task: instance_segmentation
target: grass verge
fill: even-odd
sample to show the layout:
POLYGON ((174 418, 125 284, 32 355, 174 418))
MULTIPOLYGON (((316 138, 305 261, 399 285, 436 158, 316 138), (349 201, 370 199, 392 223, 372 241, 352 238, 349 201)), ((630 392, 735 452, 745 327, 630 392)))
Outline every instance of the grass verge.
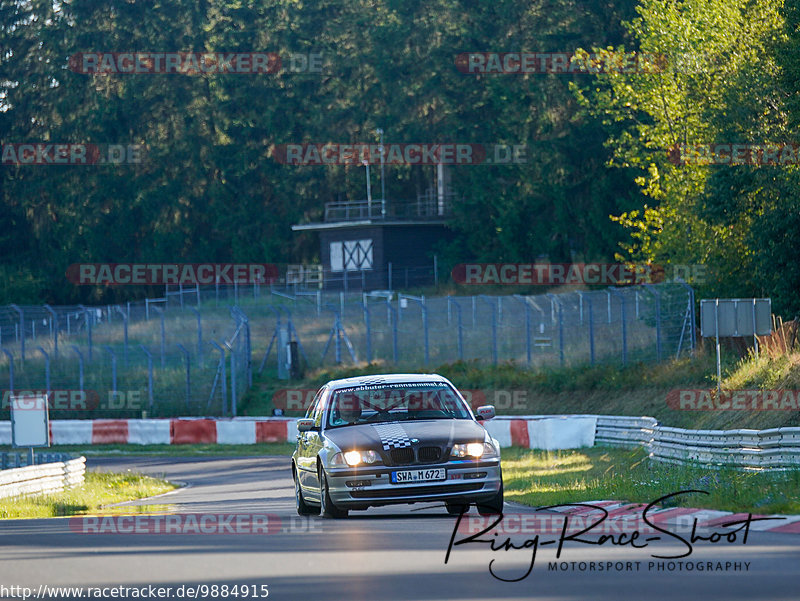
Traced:
POLYGON ((0 519, 31 518, 44 518, 98 513, 163 511, 166 507, 162 505, 136 506, 127 506, 123 508, 110 508, 106 506, 116 503, 146 498, 165 493, 178 487, 167 481, 129 472, 125 473, 107 473, 87 472, 84 484, 55 494, 17 498, 0 499, 0 519))
POLYGON ((689 489, 702 490, 710 493, 681 495, 670 500, 672 505, 738 512, 793 514, 800 514, 800 470, 784 472, 744 472, 736 470, 716 470, 698 466, 680 466, 650 461, 643 449, 629 450, 604 447, 548 452, 511 447, 502 450, 505 499, 533 506, 541 506, 596 500, 615 500, 648 503, 668 494, 689 489))

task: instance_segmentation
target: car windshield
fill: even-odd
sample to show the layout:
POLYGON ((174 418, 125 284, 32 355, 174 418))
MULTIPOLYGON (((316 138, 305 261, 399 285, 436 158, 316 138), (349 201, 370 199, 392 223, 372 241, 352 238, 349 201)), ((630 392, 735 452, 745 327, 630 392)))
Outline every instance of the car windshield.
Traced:
POLYGON ((471 413, 464 402, 450 386, 440 383, 406 383, 393 385, 365 386, 336 390, 329 405, 327 423, 329 427, 339 427, 358 424, 397 421, 447 419, 471 419, 471 413))

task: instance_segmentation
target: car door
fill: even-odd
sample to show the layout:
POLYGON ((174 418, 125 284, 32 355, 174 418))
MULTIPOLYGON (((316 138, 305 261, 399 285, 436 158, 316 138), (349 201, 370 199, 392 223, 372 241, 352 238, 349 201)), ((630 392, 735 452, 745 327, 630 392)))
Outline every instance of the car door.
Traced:
MULTIPOLYGON (((298 432, 297 439, 297 451, 296 460, 298 477, 303 488, 318 488, 316 469, 316 457, 318 452, 319 430, 308 432, 298 432)), ((322 405, 321 401, 326 394, 327 388, 323 387, 318 392, 314 398, 311 405, 308 410, 305 417, 314 419, 316 424, 317 409, 322 405)))
POLYGON ((320 486, 317 468, 317 458, 324 444, 324 439, 322 433, 324 415, 328 400, 330 396, 328 389, 324 389, 321 393, 318 402, 315 407, 312 417, 314 421, 314 428, 310 431, 306 433, 306 453, 308 457, 308 468, 307 475, 309 486, 318 491, 320 486))

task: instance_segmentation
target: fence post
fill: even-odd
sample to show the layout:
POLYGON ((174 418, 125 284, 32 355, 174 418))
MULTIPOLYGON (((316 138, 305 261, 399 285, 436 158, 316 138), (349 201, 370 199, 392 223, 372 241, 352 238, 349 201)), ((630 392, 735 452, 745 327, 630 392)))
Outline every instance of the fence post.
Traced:
POLYGON ((463 360, 463 340, 462 317, 461 307, 459 303, 448 296, 448 323, 450 323, 450 305, 452 304, 456 307, 457 323, 457 332, 458 350, 459 360, 463 360))
POLYGON ((54 310, 51 306, 46 304, 44 306, 48 311, 51 315, 51 324, 53 324, 52 329, 54 347, 53 351, 55 356, 58 357, 58 340, 59 330, 58 317, 54 310))
POLYGON ((421 309, 423 333, 424 337, 424 363, 429 364, 429 337, 428 322, 427 309, 423 300, 419 300, 415 298, 409 299, 411 300, 419 305, 421 309))
POLYGON ((564 343, 564 338, 563 307, 561 302, 557 299, 558 311, 559 341, 560 364, 563 368, 565 362, 564 343))
POLYGON ((198 362, 198 366, 201 367, 202 365, 202 330, 201 315, 200 311, 196 308, 193 307, 189 309, 196 315, 197 321, 197 342, 198 362))
MULTIPOLYGON (((220 361, 218 365, 216 378, 214 383, 221 373, 222 413, 223 417, 227 412, 227 379, 225 363, 225 349, 211 339, 210 344, 216 348, 220 352, 221 356, 220 361)), ((212 399, 214 390, 212 386, 212 399)), ((209 402, 210 404, 211 399, 210 397, 209 402)))
POLYGON ((177 345, 179 349, 183 352, 185 362, 186 374, 185 390, 186 394, 186 407, 187 411, 190 410, 191 383, 190 376, 190 353, 182 344, 178 343, 177 345))
POLYGON ((112 367, 112 390, 115 401, 117 394, 117 367, 116 356, 113 350, 110 346, 104 346, 103 348, 109 353, 111 357, 112 367))
MULTIPOLYGON (((245 350, 246 358, 245 369, 248 386, 252 387, 252 368, 251 364, 252 358, 251 342, 249 320, 246 314, 242 311, 240 307, 235 305, 232 309, 232 311, 237 317, 239 324, 245 328, 245 350)), ((286 308, 288 315, 288 321, 291 325, 291 312, 286 308)))
POLYGON ((651 284, 644 283, 645 288, 653 293, 655 300, 655 309, 656 331, 656 340, 657 360, 660 361, 661 359, 662 344, 661 339, 661 325, 660 296, 656 287, 651 284))
POLYGON ((388 262, 388 287, 389 291, 392 291, 392 262, 388 262))
POLYGON ((593 311, 592 306, 591 297, 587 297, 588 320, 589 324, 589 331, 590 353, 590 364, 593 365, 595 364, 595 352, 594 329, 593 311))
POLYGON ((563 308, 560 299, 555 294, 550 293, 546 294, 551 304, 551 317, 555 320, 557 314, 557 321, 559 337, 559 357, 560 365, 563 366, 565 361, 564 346, 563 319, 563 308), (556 305, 557 307, 557 313, 556 310, 556 305))
POLYGON ((139 344, 141 350, 146 354, 148 363, 148 413, 151 414, 153 410, 154 401, 153 388, 153 367, 152 356, 148 349, 143 345, 139 344))
POLYGON ((530 305, 524 300, 525 306, 525 318, 526 340, 526 353, 528 365, 532 362, 532 351, 531 330, 530 332, 531 324, 530 305))
POLYGON ((84 391, 84 358, 82 353, 77 345, 71 345, 73 349, 79 357, 79 390, 84 391))
POLYGON ((165 321, 164 310, 159 307, 155 306, 153 308, 158 312, 160 319, 160 350, 161 366, 163 370, 165 367, 165 321))
POLYGON ((8 357, 9 363, 9 383, 10 393, 14 393, 14 375, 13 356, 8 350, 4 348, 0 348, 4 354, 8 357))
POLYGON ((8 305, 19 313, 19 333, 18 338, 20 342, 21 359, 25 362, 25 340, 24 317, 24 311, 20 307, 15 304, 8 305))
POLYGON ((124 357, 125 365, 128 366, 128 316, 118 305, 116 308, 118 312, 122 315, 123 320, 124 336, 124 357))
POLYGON ((486 302, 491 308, 492 345, 493 364, 497 366, 498 360, 498 352, 497 329, 497 310, 495 304, 493 303, 487 298, 482 295, 479 297, 486 302))
POLYGON ((391 302, 388 298, 384 298, 387 305, 387 314, 389 315, 392 329, 392 339, 393 361, 396 364, 398 360, 398 334, 397 313, 395 309, 391 304, 391 302))
POLYGON ((79 305, 84 315, 84 319, 87 330, 87 334, 88 354, 90 362, 93 358, 93 351, 92 328, 92 323, 93 321, 90 317, 90 309, 89 309, 83 305, 79 305))
POLYGON ((367 362, 372 363, 371 331, 371 325, 370 312, 366 302, 362 303, 365 326, 366 334, 366 348, 367 362))
POLYGON ((696 350, 696 326, 695 303, 695 294, 693 288, 683 281, 679 282, 688 292, 688 303, 691 314, 691 327, 690 338, 692 351, 696 350))
POLYGON ((623 294, 617 290, 609 289, 609 299, 611 293, 612 293, 619 297, 621 305, 620 307, 621 325, 622 347, 622 365, 625 366, 627 362, 627 334, 626 313, 625 298, 623 294))
POLYGON ((237 396, 236 383, 236 374, 235 351, 227 342, 226 345, 230 352, 230 359, 231 385, 231 413, 235 418, 237 411, 237 401, 236 394, 237 396))

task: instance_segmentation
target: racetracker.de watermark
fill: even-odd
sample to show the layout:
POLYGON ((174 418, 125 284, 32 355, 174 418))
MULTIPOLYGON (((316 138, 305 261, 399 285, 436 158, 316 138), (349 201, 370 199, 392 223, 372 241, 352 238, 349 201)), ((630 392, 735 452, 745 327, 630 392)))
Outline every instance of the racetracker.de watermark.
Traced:
POLYGON ((77 73, 90 75, 133 74, 168 74, 191 75, 246 74, 309 73, 321 73, 323 69, 323 54, 314 52, 305 53, 244 52, 81 52, 71 56, 68 63, 69 69, 77 73))
POLYGON ((705 266, 701 264, 689 265, 672 265, 664 266, 649 264, 636 264, 574 263, 568 264, 546 263, 467 263, 456 265, 450 274, 456 284, 477 285, 601 285, 614 286, 656 283, 679 278, 688 282, 700 283, 705 281, 707 275, 705 266))
POLYGON ((783 144, 717 143, 712 144, 677 144, 668 150, 668 159, 674 164, 680 166, 694 165, 763 166, 777 166, 796 165, 800 164, 800 144, 792 143, 783 144))
POLYGON ((800 390, 783 389, 761 390, 724 390, 720 393, 715 389, 674 389, 667 394, 666 403, 672 409, 682 411, 798 411, 800 407, 800 390))
POLYGON ((67 280, 76 285, 167 285, 266 284, 277 280, 279 274, 278 267, 274 264, 248 263, 205 263, 191 264, 169 263, 89 263, 70 265, 66 272, 67 280))
MULTIPOLYGON (((483 405, 492 405, 499 411, 513 410, 518 411, 530 409, 532 405, 528 397, 529 391, 522 389, 464 389, 459 391, 470 406, 474 410, 483 405)), ((284 411, 297 412, 305 412, 312 404, 318 389, 308 388, 294 388, 292 389, 279 389, 274 392, 272 399, 273 407, 284 411)), ((436 393, 428 394, 418 391, 416 400, 413 394, 407 396, 417 409, 436 409, 440 407, 436 398, 436 393)))
POLYGON ((14 399, 14 411, 39 411, 43 405, 41 399, 47 398, 47 405, 50 410, 67 411, 139 411, 147 408, 147 393, 137 389, 133 390, 110 390, 106 391, 67 389, 33 390, 13 390, 4 389, 2 393, 2 403, 0 410, 10 410, 12 395, 14 399))
POLYGON ((490 74, 634 74, 655 73, 662 72, 667 62, 666 56, 632 52, 577 53, 573 52, 469 52, 456 55, 454 61, 456 68, 462 73, 471 75, 490 74))
POLYGON ((303 143, 301 144, 277 144, 272 149, 272 156, 278 163, 299 166, 384 164, 389 165, 500 165, 522 164, 527 162, 527 147, 523 145, 458 143, 401 143, 384 145, 367 143, 341 144, 335 143, 303 143))
POLYGON ((131 144, 35 143, 12 143, 2 145, 1 161, 3 165, 112 165, 139 164, 143 162, 146 148, 142 145, 131 144))
POLYGON ((263 535, 309 533, 322 533, 322 527, 319 520, 303 516, 294 516, 284 517, 270 513, 186 513, 184 514, 111 515, 101 516, 79 516, 70 518, 69 527, 72 532, 80 534, 143 535, 263 535))

